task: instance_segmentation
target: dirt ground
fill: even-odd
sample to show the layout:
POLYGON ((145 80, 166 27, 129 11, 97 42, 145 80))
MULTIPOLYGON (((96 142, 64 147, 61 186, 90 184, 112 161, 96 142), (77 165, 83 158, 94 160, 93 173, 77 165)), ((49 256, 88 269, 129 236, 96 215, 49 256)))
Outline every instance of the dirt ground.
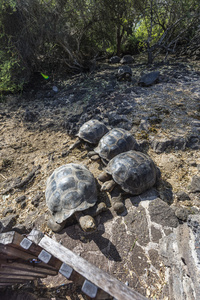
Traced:
MULTIPOLYGON (((172 65, 153 66, 161 71, 161 81, 149 88, 138 87, 137 81, 142 71, 153 71, 143 64, 132 65, 134 81, 130 83, 124 82, 120 83, 116 82, 112 91, 109 90, 109 84, 116 81, 114 74, 119 66, 112 67, 102 64, 98 70, 93 74, 76 75, 66 79, 53 80, 46 82, 38 76, 22 95, 8 95, 3 97, 0 106, 0 189, 1 193, 0 210, 0 220, 11 215, 15 216, 15 226, 24 225, 28 231, 36 224, 40 230, 52 236, 52 232, 46 225, 49 215, 44 196, 47 179, 54 169, 66 163, 75 162, 86 165, 96 178, 100 173, 103 167, 99 162, 95 162, 88 158, 87 154, 88 150, 83 146, 65 155, 68 148, 75 140, 74 134, 82 122, 95 116, 102 117, 110 128, 128 124, 123 120, 114 126, 110 116, 118 104, 115 100, 130 106, 129 111, 117 114, 126 118, 129 122, 131 131, 139 142, 144 144, 158 137, 168 138, 176 133, 180 134, 181 127, 179 123, 185 124, 185 132, 182 136, 191 131, 187 117, 199 123, 200 118, 200 111, 199 107, 200 99, 200 64, 192 61, 181 61, 180 65, 174 66, 174 59, 172 65), (150 129, 141 128, 141 121, 155 116, 155 111, 157 120, 150 129), (31 171, 34 171, 25 184, 21 186, 15 185, 30 176, 31 171), (173 121, 170 129, 166 123, 168 118, 172 118, 173 113, 173 121), (58 87, 58 94, 52 91, 53 86, 58 87), (73 122, 74 126, 70 132, 69 127, 73 122), (159 103, 159 96, 164 100, 159 103), (91 105, 93 97, 95 102, 91 105), (97 87, 101 82, 101 88, 97 87), (168 112, 162 112, 168 108, 168 112), (158 115, 162 122, 158 121, 158 115), (96 81, 94 86, 94 77, 96 81), (180 66, 184 65, 184 69, 180 66)), ((162 174, 163 184, 160 188, 170 189, 173 193, 173 204, 199 210, 200 204, 199 193, 195 194, 190 193, 190 186, 193 176, 199 174, 200 158, 200 149, 187 147, 179 150, 171 149, 157 153, 152 147, 148 147, 144 149, 150 155, 160 169, 162 174), (181 191, 187 193, 191 200, 177 201, 177 194, 181 191)), ((98 194, 100 198, 105 196, 98 194)))

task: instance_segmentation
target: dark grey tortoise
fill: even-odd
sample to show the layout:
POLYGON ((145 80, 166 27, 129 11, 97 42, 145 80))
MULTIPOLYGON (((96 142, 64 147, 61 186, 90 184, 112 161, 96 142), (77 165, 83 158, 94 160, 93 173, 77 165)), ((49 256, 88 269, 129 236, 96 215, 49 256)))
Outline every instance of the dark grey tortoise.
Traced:
POLYGON ((124 55, 120 61, 121 64, 132 64, 134 62, 134 58, 130 55, 124 55))
POLYGON ((153 71, 155 72, 151 72, 144 75, 139 79, 138 84, 138 85, 142 86, 147 87, 157 82, 158 82, 160 73, 159 71, 153 71))
POLYGON ((48 221, 48 225, 54 232, 58 232, 64 228, 67 221, 70 217, 74 216, 79 223, 80 227, 85 231, 92 231, 96 229, 94 218, 87 212, 93 207, 92 214, 95 215, 103 211, 106 207, 104 203, 100 203, 99 205, 96 205, 97 201, 97 191, 95 179, 92 174, 85 166, 73 163, 70 163, 57 168, 47 180, 45 196, 47 205, 53 217, 48 221))
MULTIPOLYGON (((127 152, 120 154, 116 156, 110 161, 105 169, 105 171, 101 173, 98 179, 104 183, 101 188, 101 190, 111 192, 117 184, 125 192, 132 195, 138 195, 144 192, 153 186, 156 182, 157 178, 160 174, 156 166, 151 158, 147 155, 141 152, 132 150, 127 152)), ((125 208, 124 204, 123 204, 121 195, 118 188, 115 193, 113 199, 113 205, 114 209, 119 213, 123 212, 125 208)))
POLYGON ((100 157, 104 164, 107 164, 109 160, 110 160, 117 155, 124 152, 131 150, 138 150, 139 148, 137 142, 133 136, 130 132, 121 128, 115 128, 111 130, 101 138, 98 145, 94 150, 94 151, 89 152, 88 155, 94 160, 100 157))
POLYGON ((120 68, 119 66, 118 72, 116 76, 117 76, 117 80, 120 81, 131 81, 132 77, 132 69, 128 66, 121 66, 120 68))
POLYGON ((90 144, 97 144, 103 135, 104 135, 108 132, 108 128, 107 127, 104 123, 99 121, 95 119, 91 119, 83 124, 80 128, 78 134, 77 133, 78 138, 73 145, 70 146, 68 150, 69 151, 79 146, 82 142, 83 141, 85 141, 90 144))
POLYGON ((121 62, 120 61, 120 57, 118 56, 114 56, 109 59, 109 63, 113 64, 121 62))

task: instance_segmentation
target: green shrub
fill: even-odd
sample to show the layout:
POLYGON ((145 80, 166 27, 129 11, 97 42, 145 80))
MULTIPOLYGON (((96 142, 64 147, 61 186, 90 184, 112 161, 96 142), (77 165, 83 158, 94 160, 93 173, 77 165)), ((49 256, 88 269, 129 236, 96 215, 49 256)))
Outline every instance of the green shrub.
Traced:
POLYGON ((10 49, 7 53, 5 50, 0 50, 0 93, 15 92, 21 91, 23 87, 24 81, 22 73, 23 69, 24 68, 20 68, 20 62, 16 55, 11 52, 11 50, 10 49))
POLYGON ((10 21, 16 11, 16 0, 2 0, 0 4, 0 33, 1 31, 0 38, 0 94, 11 92, 16 92, 22 90, 23 85, 24 81, 23 76, 23 70, 21 60, 18 55, 17 50, 13 43, 13 36, 11 31, 10 33, 10 21))

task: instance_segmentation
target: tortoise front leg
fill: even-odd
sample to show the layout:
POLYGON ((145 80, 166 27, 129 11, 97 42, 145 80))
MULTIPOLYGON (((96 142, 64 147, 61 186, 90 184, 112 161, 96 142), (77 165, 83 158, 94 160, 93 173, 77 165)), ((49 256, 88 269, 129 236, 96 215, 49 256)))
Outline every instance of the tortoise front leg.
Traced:
POLYGON ((110 192, 112 205, 115 211, 119 214, 123 213, 125 209, 125 205, 123 204, 123 200, 120 187, 119 186, 115 186, 111 193, 110 192))
POLYGON ((82 230, 86 232, 91 232, 96 230, 96 225, 95 221, 93 217, 89 215, 85 215, 81 212, 75 212, 75 216, 82 230))
POLYGON ((111 180, 104 182, 102 186, 101 187, 101 191, 105 191, 110 192, 113 190, 116 185, 117 184, 113 181, 115 180, 111 180))
POLYGON ((47 225, 53 232, 57 233, 59 232, 65 227, 66 221, 64 221, 61 223, 57 223, 54 219, 53 217, 52 217, 48 220, 47 225))

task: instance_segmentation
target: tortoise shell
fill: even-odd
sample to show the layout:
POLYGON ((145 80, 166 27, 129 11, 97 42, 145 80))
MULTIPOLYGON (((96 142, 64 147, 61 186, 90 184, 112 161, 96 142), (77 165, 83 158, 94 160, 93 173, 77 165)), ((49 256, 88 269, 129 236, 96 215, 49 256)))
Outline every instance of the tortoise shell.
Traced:
POLYGON ((114 56, 109 59, 109 63, 116 64, 114 63, 119 63, 120 61, 120 57, 116 56, 114 56))
POLYGON ((124 55, 122 59, 120 61, 121 64, 130 64, 134 62, 134 58, 130 55, 124 55))
POLYGON ((151 72, 142 76, 139 80, 138 85, 142 86, 147 87, 157 82, 159 78, 160 72, 158 71, 154 71, 152 72, 151 72))
POLYGON ((106 172, 112 175, 113 179, 124 191, 133 195, 138 195, 144 192, 155 184, 157 176, 157 169, 152 159, 147 155, 141 152, 132 150, 127 152, 119 154, 112 159, 108 164, 106 168, 106 172))
POLYGON ((101 138, 98 145, 94 150, 103 160, 108 161, 117 155, 124 152, 134 149, 136 150, 138 147, 138 145, 135 139, 131 133, 121 128, 115 128, 111 130, 101 138))
POLYGON ((85 141, 86 141, 93 144, 97 144, 102 137, 103 136, 108 132, 108 129, 105 124, 95 119, 92 119, 82 125, 78 132, 77 136, 85 141))
POLYGON ((61 223, 71 216, 77 211, 82 211, 87 209, 95 204, 97 200, 97 192, 95 179, 91 172, 84 166, 78 164, 70 163, 57 168, 47 180, 45 196, 47 205, 57 223, 61 223))
POLYGON ((117 77, 119 81, 124 79, 125 80, 131 80, 132 74, 132 69, 128 66, 122 66, 120 67, 119 67, 117 75, 117 77))

